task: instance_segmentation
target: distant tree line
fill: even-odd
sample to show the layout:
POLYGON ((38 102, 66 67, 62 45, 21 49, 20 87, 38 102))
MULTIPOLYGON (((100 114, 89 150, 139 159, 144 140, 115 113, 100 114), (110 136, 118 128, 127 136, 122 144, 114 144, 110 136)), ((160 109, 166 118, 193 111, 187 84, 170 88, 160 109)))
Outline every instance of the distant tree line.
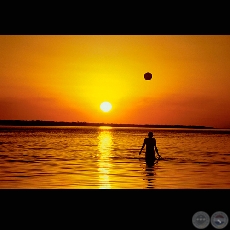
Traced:
POLYGON ((145 125, 137 124, 124 124, 104 123, 99 123, 79 122, 81 121, 74 122, 54 121, 31 120, 30 120, 0 120, 0 125, 11 126, 102 126, 121 127, 137 127, 156 128, 183 128, 202 129, 213 129, 213 127, 202 126, 188 125, 190 126, 184 125, 164 125, 144 124, 145 125))

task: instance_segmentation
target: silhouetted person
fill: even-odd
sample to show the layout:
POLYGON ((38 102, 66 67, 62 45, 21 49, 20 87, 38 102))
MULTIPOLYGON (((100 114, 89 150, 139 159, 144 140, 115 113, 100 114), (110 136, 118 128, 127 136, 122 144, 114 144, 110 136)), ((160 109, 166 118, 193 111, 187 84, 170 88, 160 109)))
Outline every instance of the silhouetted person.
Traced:
POLYGON ((156 159, 155 152, 157 153, 159 157, 161 157, 156 146, 156 140, 157 139, 153 138, 153 133, 151 132, 148 133, 148 138, 145 138, 144 141, 143 145, 139 153, 139 155, 140 155, 142 151, 146 144, 146 149, 145 156, 146 164, 149 166, 153 166, 156 159))

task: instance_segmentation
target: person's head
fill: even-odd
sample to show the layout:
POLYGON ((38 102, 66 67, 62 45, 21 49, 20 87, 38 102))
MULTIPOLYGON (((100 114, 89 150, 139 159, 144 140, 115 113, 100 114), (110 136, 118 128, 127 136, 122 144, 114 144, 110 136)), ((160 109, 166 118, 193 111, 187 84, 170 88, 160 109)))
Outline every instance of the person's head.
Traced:
POLYGON ((153 132, 149 132, 148 135, 150 138, 153 137, 153 132))

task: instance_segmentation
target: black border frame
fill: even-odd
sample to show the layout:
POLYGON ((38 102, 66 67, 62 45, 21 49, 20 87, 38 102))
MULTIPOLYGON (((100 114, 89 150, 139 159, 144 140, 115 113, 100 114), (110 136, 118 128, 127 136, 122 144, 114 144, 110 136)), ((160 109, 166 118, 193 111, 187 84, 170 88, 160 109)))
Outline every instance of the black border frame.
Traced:
MULTIPOLYGON (((38 223, 42 227, 61 227, 61 222, 64 228, 82 228, 80 226, 98 228, 133 228, 138 229, 142 228, 161 229, 196 229, 192 224, 192 217, 195 212, 200 211, 206 211, 210 216, 216 211, 224 211, 230 217, 230 189, 152 189, 154 190, 140 189, 123 190, 118 189, 114 190, 68 189, 0 189, 1 205, 2 214, 0 219, 16 223, 17 228, 24 227, 27 225, 34 228, 38 223)), ((185 35, 190 34, 213 35, 230 35, 230 28, 228 24, 228 15, 220 11, 221 15, 216 15, 214 10, 208 16, 201 10, 200 14, 194 11, 187 15, 188 11, 183 11, 182 15, 175 12, 166 16, 166 14, 154 15, 159 10, 155 7, 150 14, 138 11, 130 15, 130 12, 125 11, 111 14, 109 10, 106 15, 97 16, 102 12, 97 11, 92 14, 85 11, 79 14, 82 9, 77 9, 76 13, 71 13, 59 11, 54 16, 48 9, 48 13, 29 11, 29 14, 24 14, 24 11, 20 11, 10 19, 11 15, 7 17, 4 13, 1 17, 1 28, 0 33, 3 35, 41 35, 114 35, 185 35)), ((210 224, 206 229, 214 229, 210 224)))
MULTIPOLYGON (((2 199, 1 206, 2 213, 1 217, 4 221, 4 216, 10 216, 11 219, 19 219, 23 228, 24 220, 33 220, 47 225, 49 223, 53 226, 59 227, 60 222, 66 223, 65 229, 69 225, 78 228, 81 226, 99 228, 103 226, 107 228, 132 229, 140 228, 163 229, 196 229, 192 224, 192 216, 199 211, 204 211, 208 213, 210 217, 215 211, 222 211, 226 213, 230 220, 230 189, 140 189, 0 189, 0 195, 2 199)), ((214 229, 210 224, 206 229, 214 229)))

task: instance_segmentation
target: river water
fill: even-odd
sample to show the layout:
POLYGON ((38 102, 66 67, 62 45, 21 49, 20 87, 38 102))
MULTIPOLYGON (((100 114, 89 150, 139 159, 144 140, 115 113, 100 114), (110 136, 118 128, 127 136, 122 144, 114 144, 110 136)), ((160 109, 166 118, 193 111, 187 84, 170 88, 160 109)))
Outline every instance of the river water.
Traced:
POLYGON ((198 189, 215 188, 219 189, 230 188, 230 130, 204 129, 146 128, 128 127, 111 127, 73 126, 45 127, 0 126, 0 188, 83 188, 100 189, 98 188, 125 189, 198 189), (147 167, 144 160, 144 151, 139 157, 139 152, 144 140, 150 130, 156 139, 159 152, 163 158, 152 167, 147 167))

